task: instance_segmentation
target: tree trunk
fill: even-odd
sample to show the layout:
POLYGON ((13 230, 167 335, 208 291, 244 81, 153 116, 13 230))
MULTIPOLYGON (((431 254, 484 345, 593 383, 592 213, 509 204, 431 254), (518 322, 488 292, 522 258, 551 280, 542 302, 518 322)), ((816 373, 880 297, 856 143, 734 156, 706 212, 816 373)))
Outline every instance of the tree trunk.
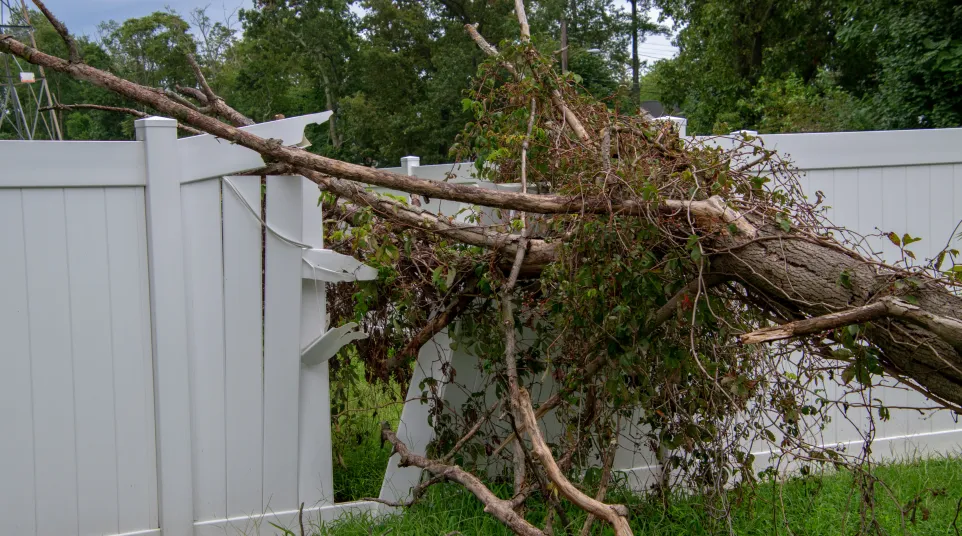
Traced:
MULTIPOLYGON (((870 264, 835 246, 765 229, 761 231, 759 239, 735 246, 732 251, 712 260, 712 270, 727 274, 746 285, 750 291, 762 294, 804 317, 824 315, 865 305, 888 295, 905 294, 906 301, 917 302, 919 309, 945 319, 952 325, 962 321, 962 297, 954 295, 935 283, 923 281, 919 288, 895 292, 895 282, 906 277, 884 267, 870 264)), ((955 405, 962 405, 962 330, 946 329, 935 333, 932 326, 901 317, 873 320, 865 336, 882 351, 885 364, 899 374, 911 378, 935 395, 955 405)))

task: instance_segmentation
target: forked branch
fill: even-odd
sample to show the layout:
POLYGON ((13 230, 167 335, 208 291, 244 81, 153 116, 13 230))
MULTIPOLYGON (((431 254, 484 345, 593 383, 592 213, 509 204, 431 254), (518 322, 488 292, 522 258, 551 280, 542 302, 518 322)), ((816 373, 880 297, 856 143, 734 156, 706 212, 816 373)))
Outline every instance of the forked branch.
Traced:
POLYGON ((583 493, 567 479, 555 461, 550 449, 541 434, 527 391, 521 390, 521 410, 526 431, 531 440, 532 446, 532 452, 544 469, 546 475, 563 496, 580 508, 612 525, 616 536, 630 536, 632 532, 627 520, 628 510, 624 505, 610 505, 599 501, 583 493))
POLYGON ((512 501, 500 499, 474 475, 455 465, 446 464, 412 453, 404 443, 398 439, 388 423, 383 423, 382 428, 382 438, 392 444, 396 453, 400 455, 399 466, 403 467, 410 466, 418 467, 427 471, 431 474, 458 483, 478 498, 484 505, 484 511, 492 515, 517 534, 524 536, 545 536, 544 532, 530 523, 514 511, 512 501))

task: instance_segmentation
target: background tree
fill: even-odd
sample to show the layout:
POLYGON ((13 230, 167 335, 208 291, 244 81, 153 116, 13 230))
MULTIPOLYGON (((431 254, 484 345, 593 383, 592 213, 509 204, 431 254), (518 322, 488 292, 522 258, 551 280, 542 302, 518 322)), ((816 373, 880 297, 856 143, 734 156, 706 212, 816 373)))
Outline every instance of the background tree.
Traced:
POLYGON ((953 1, 933 0, 914 2, 863 2, 851 0, 806 0, 795 2, 710 0, 706 1, 656 0, 655 4, 676 23, 679 57, 658 63, 649 75, 656 94, 666 103, 680 106, 689 119, 689 130, 695 134, 746 128, 767 132, 817 131, 959 126, 960 118, 959 76, 962 36, 960 8, 953 1), (799 123, 787 119, 786 109, 795 109, 799 123))

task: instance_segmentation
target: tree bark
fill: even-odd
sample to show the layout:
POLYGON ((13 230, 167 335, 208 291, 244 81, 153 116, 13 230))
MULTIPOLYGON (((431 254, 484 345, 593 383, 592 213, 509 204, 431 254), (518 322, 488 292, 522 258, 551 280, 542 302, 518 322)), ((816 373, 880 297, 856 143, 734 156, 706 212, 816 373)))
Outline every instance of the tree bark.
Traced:
MULTIPOLYGON (((868 305, 890 295, 896 295, 895 282, 906 279, 906 275, 880 265, 871 264, 838 246, 762 228, 759 239, 733 245, 730 251, 713 259, 711 270, 726 274, 741 282, 753 292, 758 292, 798 313, 800 317, 819 317, 868 305)), ((958 405, 962 403, 962 330, 951 327, 962 324, 962 297, 955 295, 934 281, 921 280, 920 288, 904 291, 916 300, 918 310, 951 321, 941 328, 901 315, 888 314, 871 322, 866 333, 867 338, 879 347, 887 364, 900 374, 911 378, 937 396, 958 405)))

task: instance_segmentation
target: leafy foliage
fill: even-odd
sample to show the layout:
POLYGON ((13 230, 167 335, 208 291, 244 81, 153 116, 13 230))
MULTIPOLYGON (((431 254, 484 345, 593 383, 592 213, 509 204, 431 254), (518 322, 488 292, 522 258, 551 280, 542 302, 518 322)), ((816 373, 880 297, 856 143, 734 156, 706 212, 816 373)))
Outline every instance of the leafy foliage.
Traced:
POLYGON ((927 0, 918 2, 835 0, 808 0, 796 2, 711 0, 707 1, 659 0, 655 3, 678 25, 679 57, 658 63, 650 75, 662 101, 681 106, 688 117, 690 132, 709 133, 722 123, 733 129, 750 128, 761 132, 822 131, 877 128, 881 129, 959 126, 962 122, 962 101, 958 90, 962 53, 962 13, 957 3, 945 0, 927 0), (785 113, 785 108, 810 109, 813 115, 785 113))

